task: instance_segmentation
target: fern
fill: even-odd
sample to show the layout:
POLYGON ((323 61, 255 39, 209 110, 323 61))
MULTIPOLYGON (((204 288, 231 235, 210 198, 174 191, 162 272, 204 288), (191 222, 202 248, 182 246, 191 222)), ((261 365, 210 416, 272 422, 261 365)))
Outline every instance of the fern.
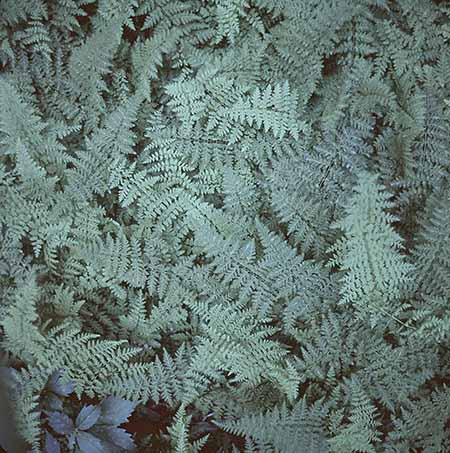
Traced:
POLYGON ((346 275, 342 278, 341 303, 354 305, 362 316, 368 315, 372 326, 387 316, 395 319, 400 311, 405 310, 399 303, 402 287, 408 280, 413 267, 399 253, 401 246, 401 238, 393 229, 391 225, 397 218, 386 211, 394 206, 389 200, 390 196, 377 182, 377 176, 366 173, 362 173, 359 177, 354 193, 346 208, 346 217, 334 225, 344 231, 345 237, 339 241, 334 248, 339 251, 334 261, 346 275))
POLYGON ((313 407, 308 407, 305 399, 301 399, 290 411, 285 405, 264 414, 254 415, 244 415, 235 421, 231 420, 218 423, 221 428, 232 433, 246 436, 248 445, 253 444, 253 451, 281 451, 286 452, 303 451, 330 452, 326 441, 325 433, 322 429, 323 420, 327 413, 327 408, 318 402, 313 407))
POLYGON ((444 2, 365 0, 352 4, 345 0, 132 0, 5 1, 0 2, 0 283, 0 344, 14 411, 11 417, 31 451, 91 451, 344 452, 448 451, 449 254, 448 231, 449 144, 448 7, 444 2), (132 412, 132 422, 120 426, 132 412))
POLYGON ((288 132, 293 138, 298 139, 299 133, 299 126, 295 117, 297 99, 295 94, 290 92, 289 84, 286 82, 283 84, 279 84, 274 87, 268 86, 262 91, 258 88, 254 90, 250 97, 239 101, 230 109, 225 114, 232 119, 240 122, 244 122, 251 126, 255 124, 258 129, 263 126, 265 132, 272 131, 276 138, 283 138, 288 132))
POLYGON ((331 451, 365 452, 370 453, 376 452, 374 445, 380 441, 379 433, 377 433, 377 428, 379 424, 376 419, 376 410, 362 390, 354 382, 349 386, 352 388, 351 413, 349 417, 349 424, 342 429, 331 441, 331 451))

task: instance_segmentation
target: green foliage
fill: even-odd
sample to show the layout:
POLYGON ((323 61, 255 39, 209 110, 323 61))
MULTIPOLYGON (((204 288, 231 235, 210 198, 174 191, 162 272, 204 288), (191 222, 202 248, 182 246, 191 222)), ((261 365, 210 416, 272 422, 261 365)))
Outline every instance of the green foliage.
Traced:
POLYGON ((450 101, 448 7, 444 1, 389 0, 206 0, 5 0, 0 3, 0 347, 4 354, 1 374, 14 412, 10 418, 33 453, 67 451, 96 452, 146 451, 207 452, 449 452, 450 230, 450 101))
POLYGON ((351 407, 349 418, 349 423, 331 440, 331 451, 339 452, 342 451, 357 452, 376 453, 376 446, 380 440, 380 435, 377 431, 379 423, 376 419, 377 413, 376 409, 361 389, 360 387, 352 383, 351 407))
POLYGON ((324 430, 324 423, 328 410, 319 400, 312 407, 308 407, 305 399, 300 399, 290 411, 284 404, 281 408, 276 408, 263 414, 242 415, 238 420, 225 421, 219 424, 225 430, 232 433, 246 436, 247 451, 287 452, 304 451, 313 451, 319 453, 329 452, 324 430))
POLYGON ((401 248, 401 238, 390 225, 398 219, 387 211, 395 205, 389 201, 389 195, 376 183, 376 176, 366 173, 362 173, 346 209, 346 217, 334 225, 344 231, 345 237, 333 246, 337 251, 337 255, 331 263, 338 265, 341 271, 345 272, 342 282, 341 292, 342 296, 340 303, 345 304, 354 304, 364 313, 370 312, 370 325, 376 325, 378 317, 395 316, 405 307, 398 307, 398 300, 413 268, 411 264, 407 263, 399 252, 401 248))

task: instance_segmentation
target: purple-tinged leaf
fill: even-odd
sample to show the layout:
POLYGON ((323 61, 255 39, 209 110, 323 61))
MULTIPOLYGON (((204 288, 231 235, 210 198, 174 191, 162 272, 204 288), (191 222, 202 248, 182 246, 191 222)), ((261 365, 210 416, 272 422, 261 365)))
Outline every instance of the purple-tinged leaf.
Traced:
POLYGON ((101 414, 101 410, 99 406, 89 405, 83 407, 78 415, 76 419, 76 425, 78 429, 83 430, 87 430, 93 426, 98 420, 101 414))
POLYGON ((98 436, 107 441, 127 451, 134 451, 136 448, 136 446, 130 433, 129 433, 124 429, 112 426, 104 426, 99 429, 98 436))
POLYGON ((61 370, 56 370, 51 376, 48 383, 49 389, 53 392, 61 396, 67 396, 74 391, 74 385, 66 380, 64 378, 61 370))
POLYGON ((72 419, 65 414, 64 413, 55 411, 51 412, 45 411, 48 418, 48 421, 52 429, 58 433, 63 435, 70 434, 74 429, 74 425, 72 419))
POLYGON ((44 404, 47 409, 51 411, 57 411, 62 412, 63 410, 63 403, 62 401, 56 394, 52 393, 48 393, 45 397, 44 404))
POLYGON ((60 450, 60 445, 56 438, 47 431, 45 433, 45 453, 60 453, 61 449, 60 450))
POLYGON ((102 412, 100 419, 101 423, 107 424, 113 426, 117 426, 121 424, 126 422, 136 407, 138 403, 111 396, 103 400, 101 404, 101 408, 102 412))
POLYGON ((98 438, 88 432, 81 431, 77 434, 76 439, 79 448, 81 452, 86 453, 105 453, 101 442, 98 438))

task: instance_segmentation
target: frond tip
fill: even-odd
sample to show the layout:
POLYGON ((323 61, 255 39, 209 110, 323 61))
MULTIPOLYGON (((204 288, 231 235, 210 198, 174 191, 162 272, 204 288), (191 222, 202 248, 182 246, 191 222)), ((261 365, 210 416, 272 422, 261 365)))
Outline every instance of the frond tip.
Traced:
POLYGON ((402 294, 402 287, 411 279, 410 274, 413 267, 400 252, 402 245, 402 240, 400 236, 392 227, 392 223, 397 220, 395 216, 388 212, 394 205, 390 200, 390 195, 377 180, 377 176, 366 172, 359 174, 358 182, 351 197, 345 209, 345 218, 335 223, 334 227, 339 228, 344 232, 344 236, 330 249, 336 253, 333 263, 338 265, 344 275, 342 279, 341 296, 340 303, 354 305, 361 314, 369 314, 372 326, 379 320, 391 316, 395 317, 403 308, 399 302, 402 294))

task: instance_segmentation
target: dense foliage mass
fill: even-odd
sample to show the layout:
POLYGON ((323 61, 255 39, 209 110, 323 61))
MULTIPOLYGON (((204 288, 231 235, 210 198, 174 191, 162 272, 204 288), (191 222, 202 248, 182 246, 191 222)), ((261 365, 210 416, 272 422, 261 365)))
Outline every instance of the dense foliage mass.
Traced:
MULTIPOLYGON (((416 0, 0 0, 0 326, 2 379, 25 452, 121 452, 440 453, 450 452, 450 46, 450 8, 444 1, 416 0)), ((6 430, 0 444, 18 453, 20 439, 12 439, 13 430, 6 430)))

